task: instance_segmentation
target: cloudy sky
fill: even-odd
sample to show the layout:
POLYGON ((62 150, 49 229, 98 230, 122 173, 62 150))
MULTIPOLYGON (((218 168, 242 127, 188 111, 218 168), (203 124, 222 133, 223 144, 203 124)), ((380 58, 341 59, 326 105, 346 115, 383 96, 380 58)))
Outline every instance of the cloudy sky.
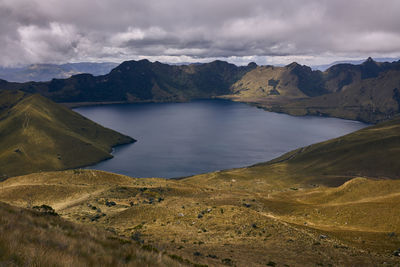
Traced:
POLYGON ((217 58, 240 64, 255 61, 260 64, 284 64, 296 61, 305 64, 321 64, 348 58, 385 57, 400 57, 400 0, 211 0, 34 0, 0 0, 0 65, 7 66, 35 63, 57 63, 87 61, 101 62, 106 61, 120 62, 125 60, 146 58, 170 63, 187 62, 206 62, 217 58))

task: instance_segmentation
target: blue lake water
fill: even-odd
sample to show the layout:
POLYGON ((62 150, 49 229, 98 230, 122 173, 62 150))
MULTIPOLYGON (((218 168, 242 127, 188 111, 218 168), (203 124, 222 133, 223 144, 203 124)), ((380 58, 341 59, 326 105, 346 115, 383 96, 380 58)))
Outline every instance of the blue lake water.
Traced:
POLYGON ((309 116, 303 117, 296 117, 283 114, 268 112, 246 104, 220 100, 200 100, 187 103, 160 103, 126 104, 80 107, 73 110, 105 126, 135 138, 137 143, 116 147, 113 153, 114 158, 99 163, 89 168, 108 171, 128 175, 134 177, 162 177, 169 178, 186 176, 224 169, 242 167, 270 160, 296 148, 343 135, 360 129, 369 125, 359 122, 340 119, 309 116))

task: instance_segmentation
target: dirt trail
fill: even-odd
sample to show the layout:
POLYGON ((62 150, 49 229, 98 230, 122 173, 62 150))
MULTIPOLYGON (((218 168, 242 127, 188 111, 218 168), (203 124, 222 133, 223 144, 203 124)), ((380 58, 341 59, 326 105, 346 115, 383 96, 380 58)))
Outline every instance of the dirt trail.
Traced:
POLYGON ((103 189, 101 189, 88 193, 81 194, 79 197, 75 198, 67 199, 62 202, 54 204, 52 206, 57 212, 61 211, 79 204, 82 202, 87 200, 94 196, 99 194, 107 190, 107 188, 103 189))
POLYGON ((30 114, 27 112, 25 112, 25 118, 23 124, 23 129, 24 131, 28 128, 30 119, 30 114))
POLYGON ((394 193, 386 195, 373 197, 368 197, 357 200, 351 201, 338 202, 318 203, 311 202, 302 200, 301 198, 297 198, 296 200, 300 202, 300 203, 314 205, 331 207, 332 206, 341 206, 357 204, 373 202, 378 202, 383 201, 387 199, 398 197, 400 197, 400 192, 398 193, 394 193))

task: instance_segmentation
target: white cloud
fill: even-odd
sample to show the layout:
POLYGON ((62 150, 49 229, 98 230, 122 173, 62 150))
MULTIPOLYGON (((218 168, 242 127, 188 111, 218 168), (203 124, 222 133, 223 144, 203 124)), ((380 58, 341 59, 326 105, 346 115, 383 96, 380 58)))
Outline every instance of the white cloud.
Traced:
POLYGON ((33 60, 40 61, 47 61, 61 60, 66 57, 70 57, 79 52, 80 35, 74 26, 72 25, 61 24, 56 22, 51 22, 48 27, 39 27, 35 25, 22 26, 17 29, 17 31, 20 37, 20 47, 27 56, 33 60))
POLYGON ((82 0, 59 1, 55 0, 0 0, 0 65, 47 62, 90 61, 119 61, 142 58, 173 62, 180 60, 187 62, 208 61, 214 59, 225 59, 242 64, 249 58, 260 63, 273 63, 284 64, 288 61, 298 61, 305 64, 313 63, 318 64, 347 57, 358 57, 400 55, 400 20, 398 14, 400 7, 400 0, 387 0, 383 2, 372 0, 284 0, 280 1, 268 0, 221 0, 217 1, 207 0, 149 0, 145 1, 133 0, 100 0, 96 1, 82 0))

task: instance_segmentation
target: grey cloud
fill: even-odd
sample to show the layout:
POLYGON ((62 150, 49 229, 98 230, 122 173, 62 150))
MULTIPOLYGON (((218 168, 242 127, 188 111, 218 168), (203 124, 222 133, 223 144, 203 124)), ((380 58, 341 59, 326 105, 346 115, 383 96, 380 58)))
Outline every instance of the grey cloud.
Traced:
POLYGON ((94 60, 99 61, 111 60, 118 61, 148 57, 155 60, 175 60, 195 61, 219 58, 226 58, 240 63, 252 59, 261 62, 287 60, 321 61, 346 57, 356 57, 400 55, 400 20, 397 13, 400 9, 400 1, 396 0, 379 1, 373 0, 284 0, 280 1, 268 0, 250 0, 246 1, 232 0, 192 0, 149 0, 145 1, 129 0, 73 0, 65 1, 43 0, 0 0, 0 43, 2 50, 0 57, 0 65, 7 65, 46 62, 60 62, 94 60))

